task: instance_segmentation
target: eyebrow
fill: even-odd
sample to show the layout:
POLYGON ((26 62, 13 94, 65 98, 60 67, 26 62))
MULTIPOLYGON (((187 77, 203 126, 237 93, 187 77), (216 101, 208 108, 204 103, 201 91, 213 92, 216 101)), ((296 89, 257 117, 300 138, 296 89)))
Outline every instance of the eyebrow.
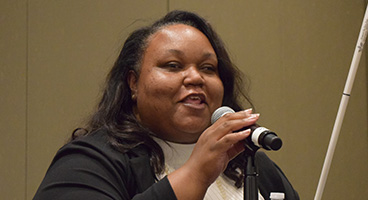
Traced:
MULTIPOLYGON (((167 51, 176 55, 184 55, 184 52, 176 49, 170 49, 167 51)), ((206 53, 203 54, 205 55, 201 56, 205 59, 213 57, 213 58, 217 58, 216 54, 208 52, 206 53)))
POLYGON ((168 51, 171 53, 178 55, 182 55, 185 53, 181 51, 176 49, 169 49, 168 51))

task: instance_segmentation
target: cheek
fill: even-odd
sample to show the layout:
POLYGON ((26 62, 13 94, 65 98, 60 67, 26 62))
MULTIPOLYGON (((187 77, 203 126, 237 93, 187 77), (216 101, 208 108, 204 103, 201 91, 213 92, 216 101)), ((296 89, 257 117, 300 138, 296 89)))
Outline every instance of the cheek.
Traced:
POLYGON ((165 124, 167 120, 167 116, 174 103, 173 101, 175 94, 175 88, 171 82, 161 77, 154 76, 150 74, 149 76, 145 76, 138 84, 137 95, 136 113, 140 121, 154 131, 159 131, 165 124))
POLYGON ((224 94, 224 88, 222 83, 220 79, 217 80, 216 79, 212 85, 213 86, 211 90, 213 92, 211 92, 213 100, 213 104, 214 104, 212 109, 216 109, 222 105, 223 98, 224 94))
POLYGON ((157 75, 154 75, 146 76, 145 80, 139 83, 138 88, 138 103, 140 102, 144 104, 156 104, 155 107, 160 107, 163 101, 171 100, 175 94, 175 89, 173 79, 171 78, 155 74, 157 75))

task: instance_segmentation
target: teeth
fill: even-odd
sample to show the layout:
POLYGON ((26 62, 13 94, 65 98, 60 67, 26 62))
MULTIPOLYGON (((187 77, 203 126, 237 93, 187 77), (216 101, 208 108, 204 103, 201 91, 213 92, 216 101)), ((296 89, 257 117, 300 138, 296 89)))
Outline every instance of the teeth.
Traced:
POLYGON ((190 99, 195 100, 201 100, 199 96, 191 96, 190 99))

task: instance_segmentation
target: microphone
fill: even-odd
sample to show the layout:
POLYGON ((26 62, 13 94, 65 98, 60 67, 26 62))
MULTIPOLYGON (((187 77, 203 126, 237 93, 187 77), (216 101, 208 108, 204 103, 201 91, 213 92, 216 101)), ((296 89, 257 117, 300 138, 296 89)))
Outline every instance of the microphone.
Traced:
MULTIPOLYGON (((248 127, 243 128, 246 129, 251 129, 251 141, 255 146, 263 148, 267 150, 272 150, 276 151, 280 149, 282 145, 282 140, 273 132, 266 128, 260 126, 256 124, 255 124, 248 127)), ((219 108, 212 114, 211 120, 211 124, 215 123, 219 118, 228 113, 235 113, 235 111, 231 108, 227 106, 223 106, 219 108)))

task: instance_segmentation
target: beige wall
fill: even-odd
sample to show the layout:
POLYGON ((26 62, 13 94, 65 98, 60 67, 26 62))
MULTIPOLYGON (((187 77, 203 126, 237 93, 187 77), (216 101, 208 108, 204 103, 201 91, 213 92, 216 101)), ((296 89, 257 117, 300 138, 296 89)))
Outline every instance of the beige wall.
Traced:
MULTIPOLYGON (((280 151, 268 153, 282 168, 303 199, 313 199, 335 118, 364 13, 366 2, 362 0, 331 0, 319 1, 273 0, 219 1, 199 0, 123 1, 73 0, 55 1, 39 0, 33 1, 25 0, 9 1, 1 0, 0 5, 0 105, 0 193, 3 199, 31 199, 42 179, 55 153, 65 142, 72 132, 94 108, 105 76, 112 64, 126 35, 134 29, 150 22, 172 9, 183 9, 195 11, 209 19, 226 43, 235 62, 251 79, 251 95, 258 111, 261 115, 261 123, 273 129, 283 138, 284 146, 280 151)), ((324 193, 323 199, 365 199, 368 195, 368 87, 367 54, 364 50, 324 193)))

